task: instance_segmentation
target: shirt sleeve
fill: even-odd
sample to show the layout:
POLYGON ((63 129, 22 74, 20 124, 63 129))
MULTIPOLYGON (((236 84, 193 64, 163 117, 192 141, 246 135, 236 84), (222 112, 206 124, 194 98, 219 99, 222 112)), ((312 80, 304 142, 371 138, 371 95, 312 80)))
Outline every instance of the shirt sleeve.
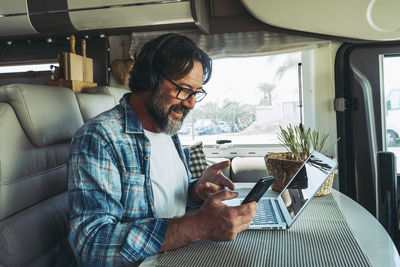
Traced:
MULTIPOLYGON (((71 151, 68 168, 69 203, 70 213, 69 217, 70 223, 69 241, 79 264, 83 266, 119 266, 132 265, 132 262, 138 262, 158 252, 164 240, 169 220, 164 218, 153 218, 149 216, 143 216, 146 212, 135 206, 145 207, 148 200, 134 197, 135 204, 125 208, 123 200, 126 194, 135 194, 135 190, 139 190, 140 179, 136 188, 134 184, 127 187, 122 180, 119 167, 112 152, 112 148, 103 137, 95 132, 87 132, 76 136, 73 140, 71 146, 71 151)), ((142 183, 141 188, 145 187, 142 183)))

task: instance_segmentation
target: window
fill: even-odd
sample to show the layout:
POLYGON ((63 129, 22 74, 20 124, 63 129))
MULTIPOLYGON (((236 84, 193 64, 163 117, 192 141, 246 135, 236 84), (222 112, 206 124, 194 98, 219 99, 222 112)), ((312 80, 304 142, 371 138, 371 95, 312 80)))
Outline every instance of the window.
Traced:
MULTIPOLYGON (((382 113, 385 114, 386 140, 387 150, 392 152, 396 154, 397 158, 397 168, 399 168, 400 162, 400 78, 398 74, 398 71, 400 67, 400 56, 391 56, 383 58, 383 70, 384 92, 384 106, 386 110, 382 113)), ((399 169, 396 171, 399 172, 399 169)))
POLYGON ((181 141, 185 145, 189 145, 201 140, 204 144, 215 144, 217 140, 231 140, 233 144, 278 144, 276 133, 279 129, 279 125, 298 124, 300 120, 299 97, 298 64, 301 60, 301 52, 266 56, 213 59, 213 73, 211 79, 204 87, 208 94, 205 99, 198 103, 195 108, 186 118, 183 126, 179 132, 181 141))
POLYGON ((38 64, 26 64, 16 65, 0 66, 0 74, 7 73, 21 73, 31 71, 50 71, 53 65, 54 66, 58 66, 58 62, 52 62, 54 63, 38 64))
POLYGON ((52 60, 44 60, 32 62, 21 62, 10 64, 4 63, 0 65, 0 85, 5 85, 15 83, 40 84, 45 83, 52 79, 55 69, 59 65, 56 59, 52 60))

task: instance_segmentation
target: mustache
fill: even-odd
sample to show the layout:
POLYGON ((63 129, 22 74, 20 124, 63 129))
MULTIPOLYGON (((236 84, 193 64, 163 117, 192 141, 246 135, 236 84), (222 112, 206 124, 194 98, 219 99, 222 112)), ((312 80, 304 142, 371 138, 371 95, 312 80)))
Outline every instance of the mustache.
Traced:
POLYGON ((188 113, 189 113, 190 109, 180 104, 175 104, 170 107, 170 111, 171 110, 175 112, 182 112, 185 117, 188 113))

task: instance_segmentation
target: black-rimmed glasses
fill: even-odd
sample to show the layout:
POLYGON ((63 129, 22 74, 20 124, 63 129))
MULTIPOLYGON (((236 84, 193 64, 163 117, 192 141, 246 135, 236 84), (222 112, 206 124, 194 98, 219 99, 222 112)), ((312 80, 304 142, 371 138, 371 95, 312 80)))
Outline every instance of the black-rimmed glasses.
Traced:
POLYGON ((191 89, 185 88, 178 85, 174 82, 168 78, 166 76, 162 75, 165 80, 166 80, 175 86, 178 91, 176 98, 180 100, 186 100, 190 98, 193 94, 195 97, 195 101, 198 102, 199 102, 204 99, 204 98, 207 94, 207 93, 204 89, 198 90, 200 91, 195 91, 191 89))

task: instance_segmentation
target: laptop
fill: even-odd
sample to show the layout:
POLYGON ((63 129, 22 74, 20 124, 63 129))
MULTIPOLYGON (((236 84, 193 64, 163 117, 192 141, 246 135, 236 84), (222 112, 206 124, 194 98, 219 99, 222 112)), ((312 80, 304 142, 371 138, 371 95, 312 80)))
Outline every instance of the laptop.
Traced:
MULTIPOLYGON (((270 197, 263 197, 259 200, 256 214, 249 228, 259 230, 259 229, 276 230, 288 229, 295 221, 301 213, 331 174, 337 167, 337 162, 329 158, 318 152, 313 151, 287 185, 276 198, 270 197)), ((244 198, 238 198, 230 200, 224 201, 227 205, 234 206, 239 205, 244 198)))

